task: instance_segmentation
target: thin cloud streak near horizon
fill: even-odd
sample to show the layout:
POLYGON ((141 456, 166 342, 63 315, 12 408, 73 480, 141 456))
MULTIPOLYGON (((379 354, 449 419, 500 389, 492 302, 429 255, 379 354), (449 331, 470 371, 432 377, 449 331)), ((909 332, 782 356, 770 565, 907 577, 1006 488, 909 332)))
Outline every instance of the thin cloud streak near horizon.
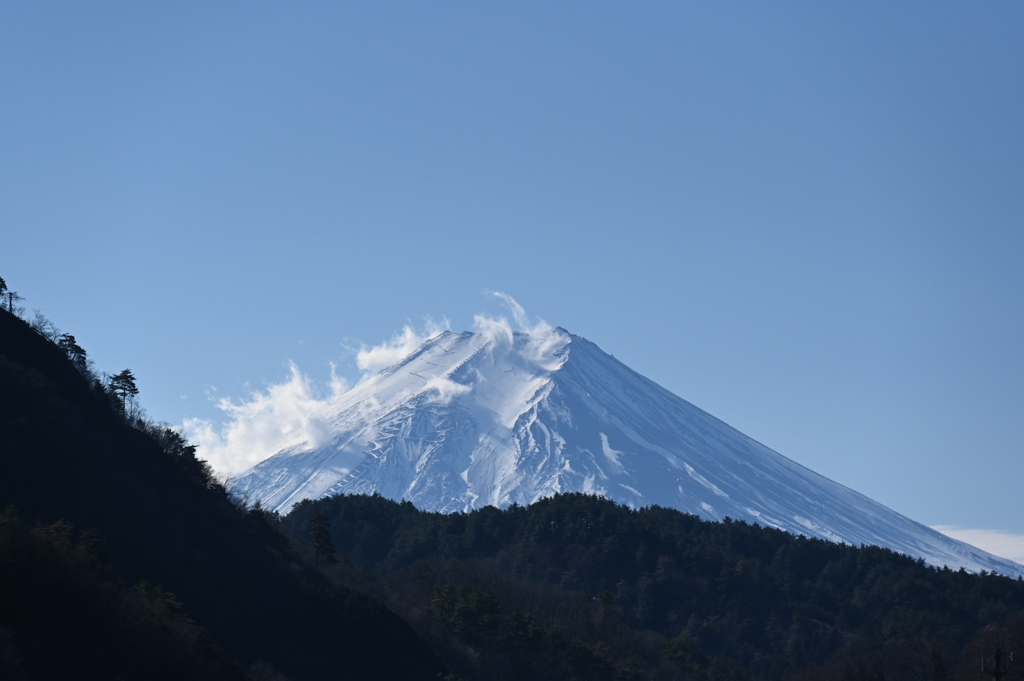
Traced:
POLYGON ((950 525, 934 525, 933 529, 955 539, 965 542, 997 556, 1011 560, 1024 565, 1024 534, 1015 533, 999 530, 968 528, 950 525))

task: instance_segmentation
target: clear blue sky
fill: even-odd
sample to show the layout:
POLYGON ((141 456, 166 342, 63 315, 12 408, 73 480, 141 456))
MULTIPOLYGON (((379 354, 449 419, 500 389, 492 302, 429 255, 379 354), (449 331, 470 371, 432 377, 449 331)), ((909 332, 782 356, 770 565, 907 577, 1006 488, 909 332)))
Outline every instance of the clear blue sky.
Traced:
POLYGON ((240 400, 288 377, 288 361, 324 384, 333 360, 344 377, 358 377, 351 349, 380 342, 428 316, 468 329, 476 312, 499 312, 485 289, 509 292, 533 315, 586 337, 642 373, 783 454, 927 524, 1024 531, 1024 3, 996 0, 984 2, 740 3, 302 3, 4 3, 0 15, 0 277, 87 349, 101 371, 134 370, 151 417, 168 422, 221 417, 210 397, 240 400))

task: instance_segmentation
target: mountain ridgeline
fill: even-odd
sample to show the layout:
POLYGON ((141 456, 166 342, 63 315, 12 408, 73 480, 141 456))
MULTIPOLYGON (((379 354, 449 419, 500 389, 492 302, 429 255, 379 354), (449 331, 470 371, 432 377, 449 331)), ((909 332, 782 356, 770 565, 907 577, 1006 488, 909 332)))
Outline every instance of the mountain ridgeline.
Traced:
POLYGON ((486 506, 527 505, 558 492, 598 494, 634 508, 657 504, 712 520, 735 519, 851 545, 877 545, 926 560, 930 565, 1021 575, 1024 567, 936 532, 769 449, 633 371, 589 341, 560 329, 543 328, 528 332, 442 333, 432 338, 400 362, 334 399, 319 430, 330 434, 315 441, 299 439, 231 482, 233 490, 284 514, 299 500, 341 493, 378 494, 432 511, 465 511, 486 506))

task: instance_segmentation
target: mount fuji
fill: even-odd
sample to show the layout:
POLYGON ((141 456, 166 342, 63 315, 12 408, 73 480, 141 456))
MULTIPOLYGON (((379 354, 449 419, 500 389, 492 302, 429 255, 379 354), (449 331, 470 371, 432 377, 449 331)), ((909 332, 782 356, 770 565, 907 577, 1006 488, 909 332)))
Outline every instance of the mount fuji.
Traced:
POLYGON ((231 491, 271 510, 286 513, 297 501, 342 493, 377 493, 395 500, 408 500, 423 510, 446 512, 466 511, 485 506, 525 505, 560 492, 596 493, 631 507, 662 505, 713 520, 731 518, 836 542, 877 545, 925 560, 930 565, 993 571, 1012 576, 1024 575, 1024 567, 947 537, 778 454, 632 370, 582 337, 542 324, 526 332, 513 332, 507 324, 489 323, 476 332, 444 332, 430 338, 398 362, 330 401, 318 437, 294 443, 230 481, 231 491))

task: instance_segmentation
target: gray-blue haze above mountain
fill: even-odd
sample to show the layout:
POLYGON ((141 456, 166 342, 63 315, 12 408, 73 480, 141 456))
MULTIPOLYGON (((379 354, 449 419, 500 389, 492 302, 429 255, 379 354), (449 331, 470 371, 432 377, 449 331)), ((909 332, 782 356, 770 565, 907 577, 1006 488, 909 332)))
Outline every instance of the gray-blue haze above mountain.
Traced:
POLYGON ((993 571, 1012 576, 1024 574, 1022 566, 939 533, 782 456, 633 371, 585 339, 544 325, 523 334, 498 324, 477 333, 444 333, 434 336, 401 361, 331 401, 319 441, 303 441, 268 458, 230 482, 233 491, 282 514, 300 500, 342 493, 376 493, 430 511, 457 512, 492 505, 528 504, 558 492, 597 493, 634 508, 658 504, 717 521, 727 517, 852 545, 874 544, 926 560, 930 565, 993 571))

